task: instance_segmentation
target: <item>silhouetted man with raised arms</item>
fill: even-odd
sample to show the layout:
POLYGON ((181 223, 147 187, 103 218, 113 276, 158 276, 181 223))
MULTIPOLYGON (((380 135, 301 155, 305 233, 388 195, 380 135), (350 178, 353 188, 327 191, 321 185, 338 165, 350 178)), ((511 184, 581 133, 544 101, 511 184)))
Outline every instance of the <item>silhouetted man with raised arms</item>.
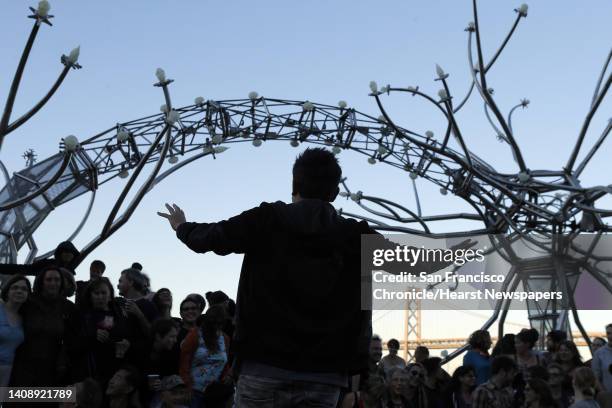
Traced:
POLYGON ((371 331, 371 311, 361 311, 360 239, 362 234, 376 234, 365 222, 341 217, 331 204, 339 192, 341 169, 335 156, 324 148, 305 149, 293 166, 292 203, 264 203, 227 220, 214 223, 189 223, 179 206, 166 204, 168 213, 157 213, 168 219, 178 238, 196 253, 212 251, 219 255, 234 253, 244 254, 237 295, 236 324, 233 346, 236 353, 238 381, 236 400, 237 407, 285 407, 300 406, 314 400, 321 406, 335 407, 342 386, 347 386, 348 376, 367 369, 371 331))

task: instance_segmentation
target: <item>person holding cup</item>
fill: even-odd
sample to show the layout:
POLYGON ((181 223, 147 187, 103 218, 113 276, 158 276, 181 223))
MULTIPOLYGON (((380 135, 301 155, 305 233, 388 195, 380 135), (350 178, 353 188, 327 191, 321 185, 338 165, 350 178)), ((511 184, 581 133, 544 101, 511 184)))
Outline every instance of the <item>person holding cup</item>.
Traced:
POLYGON ((137 344, 144 342, 144 339, 139 339, 138 325, 129 314, 124 311, 114 300, 114 291, 113 286, 107 278, 101 277, 91 281, 84 293, 83 312, 84 320, 83 324, 88 353, 88 364, 89 374, 95 378, 105 387, 109 380, 123 363, 130 362, 131 350, 136 349, 137 344))

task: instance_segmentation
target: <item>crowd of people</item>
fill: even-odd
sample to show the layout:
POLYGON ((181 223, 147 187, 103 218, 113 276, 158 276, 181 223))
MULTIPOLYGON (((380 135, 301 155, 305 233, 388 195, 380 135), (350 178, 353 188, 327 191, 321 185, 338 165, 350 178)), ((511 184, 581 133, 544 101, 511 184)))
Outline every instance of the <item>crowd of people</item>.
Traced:
POLYGON ((413 354, 413 362, 407 362, 398 356, 399 342, 393 338, 387 342, 388 355, 381 359, 383 347, 381 338, 377 336, 372 337, 370 352, 370 365, 366 381, 360 381, 360 391, 345 394, 341 408, 361 407, 366 408, 582 408, 612 408, 612 323, 606 327, 606 339, 600 337, 593 339, 591 346, 592 359, 584 362, 575 343, 567 338, 567 332, 552 330, 546 335, 546 351, 536 351, 539 334, 536 329, 524 329, 515 334, 507 334, 497 341, 491 352, 492 340, 488 331, 478 330, 469 336, 469 350, 463 355, 463 363, 451 375, 444 370, 441 357, 431 357, 426 347, 418 345, 413 354))
MULTIPOLYGON (((73 272, 65 266, 48 265, 37 273, 33 286, 24 274, 13 274, 2 285, 0 308, 0 386, 24 387, 51 386, 74 386, 78 397, 77 402, 67 406, 92 407, 232 407, 235 388, 233 373, 231 340, 234 329, 235 302, 221 291, 188 294, 179 304, 180 318, 172 317, 173 301, 171 290, 165 288, 152 292, 149 279, 138 262, 123 271, 116 286, 104 276, 105 264, 97 259, 90 264, 90 280, 75 282, 73 272)), ((407 362, 397 354, 401 344, 393 338, 386 343, 388 354, 383 358, 383 342, 376 334, 370 340, 370 363, 367 371, 352 380, 339 399, 340 408, 521 408, 588 408, 612 406, 612 323, 606 327, 607 339, 595 338, 592 342, 593 359, 584 362, 574 342, 567 339, 565 332, 552 330, 546 335, 546 351, 535 351, 540 335, 535 329, 524 329, 516 334, 507 334, 497 341, 491 352, 492 341, 488 331, 479 330, 471 334, 462 365, 450 375, 444 370, 441 358, 430 356, 427 348, 419 345, 413 353, 413 362, 407 362)), ((65 259, 60 252, 57 259, 65 259)))
MULTIPOLYGON (((489 355, 492 341, 486 330, 472 333, 462 366, 450 376, 444 369, 440 357, 431 357, 425 347, 416 348, 413 363, 398 357, 399 341, 388 340, 389 355, 382 358, 382 339, 372 334, 372 312, 362 309, 362 236, 368 235, 377 247, 393 250, 398 246, 371 229, 367 222, 342 217, 331 204, 338 195, 342 172, 336 156, 323 148, 307 149, 296 158, 292 172, 292 203, 264 203, 226 220, 206 223, 189 222, 182 208, 166 203, 167 213, 161 212, 178 239, 195 253, 244 254, 235 302, 221 291, 189 294, 178 305, 179 318, 172 317, 174 302, 170 288, 151 290, 151 282, 138 262, 123 270, 117 283, 106 278, 104 261, 92 261, 88 281, 75 281, 75 269, 83 259, 71 242, 60 243, 52 257, 27 265, 0 264, 0 274, 10 276, 3 281, 0 305, 0 387, 74 387, 77 402, 64 402, 63 407, 189 407, 288 408, 310 406, 329 408, 411 408, 610 407, 612 348, 612 325, 606 326, 607 338, 593 341, 593 360, 583 363, 575 344, 561 332, 549 332, 547 352, 535 351, 539 334, 532 329, 501 337, 489 355), (34 276, 33 286, 27 276, 34 276)), ((453 264, 453 260, 429 263, 419 262, 409 265, 410 272, 433 272, 453 264)), ((389 273, 401 273, 408 267, 404 262, 388 263, 389 273)), ((469 239, 450 248, 457 251, 470 248, 476 244, 469 239)), ((7 402, 3 407, 28 405, 7 402)))
MULTIPOLYGON (((231 342, 235 304, 225 293, 218 291, 191 294, 180 301, 179 308, 180 318, 172 317, 173 301, 171 290, 165 288, 152 292, 149 279, 138 262, 123 270, 116 285, 104 276, 105 264, 98 259, 90 264, 90 280, 76 281, 68 262, 48 263, 36 271, 33 286, 26 275, 19 273, 11 275, 3 282, 0 305, 0 387, 74 387, 78 401, 63 405, 82 407, 223 407, 232 405, 234 384, 230 375, 232 359, 231 342)), ((59 260, 71 258, 60 251, 68 246, 61 244, 55 258, 59 260)))

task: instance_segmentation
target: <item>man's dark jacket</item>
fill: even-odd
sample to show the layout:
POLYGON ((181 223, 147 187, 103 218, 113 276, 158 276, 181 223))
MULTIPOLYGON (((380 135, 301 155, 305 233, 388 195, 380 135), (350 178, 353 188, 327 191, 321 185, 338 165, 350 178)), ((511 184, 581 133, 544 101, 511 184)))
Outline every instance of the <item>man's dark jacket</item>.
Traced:
POLYGON ((248 360, 290 370, 316 372, 357 372, 367 366, 369 341, 371 334, 371 312, 361 310, 360 268, 360 244, 361 234, 373 233, 366 223, 340 217, 329 202, 308 199, 291 205, 280 202, 262 204, 228 220, 210 224, 182 223, 177 230, 177 237, 193 250, 201 253, 212 251, 219 255, 242 252, 244 256, 237 296, 237 324, 234 342, 237 357, 242 361, 248 360))

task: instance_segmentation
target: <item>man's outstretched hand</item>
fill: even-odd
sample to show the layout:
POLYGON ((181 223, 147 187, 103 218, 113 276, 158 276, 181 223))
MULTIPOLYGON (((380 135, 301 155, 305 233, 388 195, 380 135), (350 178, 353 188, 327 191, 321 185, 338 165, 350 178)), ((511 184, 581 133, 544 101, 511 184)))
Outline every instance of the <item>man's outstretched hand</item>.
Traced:
POLYGON ((168 219, 171 227, 176 231, 179 225, 186 222, 186 218, 184 213, 182 209, 175 204, 171 206, 166 202, 165 206, 169 213, 157 212, 158 215, 164 218, 168 219))

